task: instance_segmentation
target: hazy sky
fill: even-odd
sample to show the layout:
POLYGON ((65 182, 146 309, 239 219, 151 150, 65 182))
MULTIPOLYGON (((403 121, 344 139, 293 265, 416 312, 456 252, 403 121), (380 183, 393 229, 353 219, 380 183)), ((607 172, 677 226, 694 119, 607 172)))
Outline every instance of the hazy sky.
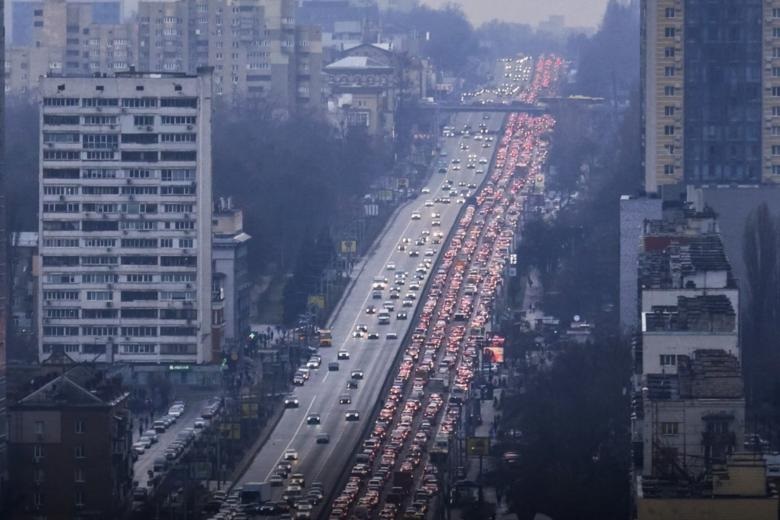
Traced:
MULTIPOLYGON (((566 24, 570 26, 597 26, 601 19, 608 0, 454 0, 453 3, 460 3, 474 26, 497 17, 509 21, 534 24, 552 14, 560 14, 566 16, 566 24)), ((421 0, 421 2, 433 7, 440 7, 451 0, 421 0)))

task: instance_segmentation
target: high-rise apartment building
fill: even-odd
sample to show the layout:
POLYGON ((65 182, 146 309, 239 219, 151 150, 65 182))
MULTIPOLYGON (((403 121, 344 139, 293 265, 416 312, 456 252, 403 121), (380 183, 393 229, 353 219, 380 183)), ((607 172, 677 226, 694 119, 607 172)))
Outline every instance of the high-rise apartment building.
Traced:
POLYGON ((652 193, 663 191, 665 186, 780 183, 780 0, 644 0, 642 4, 642 80, 643 90, 645 190, 652 193))
POLYGON ((197 75, 124 73, 110 77, 44 78, 41 84, 40 218, 39 357, 43 359, 60 350, 75 360, 202 363, 211 360, 211 129, 212 81, 210 69, 201 69, 197 75))
POLYGON ((296 0, 220 0, 209 2, 179 1, 140 1, 138 17, 138 70, 173 72, 191 72, 198 67, 208 65, 214 66, 214 94, 232 100, 247 98, 259 98, 270 101, 273 106, 283 108, 300 108, 320 105, 321 95, 320 75, 322 64, 321 32, 318 27, 300 26, 295 22, 296 0))
POLYGON ((48 74, 59 75, 79 75, 127 71, 135 63, 134 48, 136 26, 131 23, 119 23, 119 2, 82 2, 63 0, 41 0, 33 2, 18 1, 14 3, 15 15, 14 44, 8 49, 6 73, 8 92, 21 93, 37 90, 40 77, 48 74), (29 14, 29 17, 17 16, 18 12, 29 14))

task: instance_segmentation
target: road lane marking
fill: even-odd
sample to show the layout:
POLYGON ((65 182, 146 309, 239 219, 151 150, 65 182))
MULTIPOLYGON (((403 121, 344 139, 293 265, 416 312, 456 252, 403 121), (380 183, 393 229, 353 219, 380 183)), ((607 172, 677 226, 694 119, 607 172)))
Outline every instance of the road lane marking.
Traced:
MULTIPOLYGON (((295 432, 286 446, 283 451, 282 456, 290 447, 299 433, 309 414, 313 405, 317 398, 317 396, 315 395, 305 413, 295 432)), ((278 461, 277 459, 277 463, 274 463, 273 468, 269 472, 264 481, 268 481, 276 468, 278 461)))

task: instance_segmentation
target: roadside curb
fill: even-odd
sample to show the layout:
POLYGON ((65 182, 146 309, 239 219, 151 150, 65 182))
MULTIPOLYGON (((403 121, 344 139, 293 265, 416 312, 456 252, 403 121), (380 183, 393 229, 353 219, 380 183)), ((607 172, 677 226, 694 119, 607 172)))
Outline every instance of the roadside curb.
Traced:
POLYGON ((231 492, 238 482, 238 481, 246 472, 259 452, 265 444, 275 429, 284 413, 285 408, 278 404, 269 421, 264 427, 250 450, 246 453, 241 461, 232 472, 230 484, 227 489, 227 493, 231 492))

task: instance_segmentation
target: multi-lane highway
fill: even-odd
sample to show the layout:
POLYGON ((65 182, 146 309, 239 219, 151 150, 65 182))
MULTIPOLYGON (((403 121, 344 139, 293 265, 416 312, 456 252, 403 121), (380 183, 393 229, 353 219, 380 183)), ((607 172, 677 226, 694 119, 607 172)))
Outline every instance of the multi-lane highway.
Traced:
POLYGON ((381 393, 382 387, 402 346, 402 341, 410 325, 430 273, 422 281, 415 278, 418 265, 428 258, 435 262, 463 206, 462 199, 473 193, 488 175, 488 168, 502 124, 501 116, 473 113, 454 115, 450 124, 458 130, 470 124, 473 136, 446 139, 430 180, 418 197, 401 207, 369 255, 331 324, 334 339, 332 348, 321 348, 322 366, 311 372, 310 380, 293 392, 299 403, 299 408, 287 409, 267 441, 238 483, 269 481, 285 450, 296 450, 298 458, 293 471, 303 473, 307 482, 320 481, 325 485, 326 496, 337 483, 341 473, 348 464, 381 393), (367 314, 366 309, 373 304, 380 311, 399 270, 407 273, 405 284, 399 287, 401 297, 393 301, 395 305, 389 325, 378 325, 377 314, 367 314), (371 292, 377 276, 389 280, 381 299, 374 299, 371 292), (369 333, 378 333, 380 339, 354 338, 353 333, 359 325, 366 325, 369 333), (346 389, 353 370, 362 370, 363 374, 356 389, 346 389), (328 364, 337 361, 337 351, 349 351, 349 359, 338 360, 338 371, 329 371, 328 364), (473 140, 482 123, 492 140, 473 140), (345 421, 346 410, 360 411, 359 421, 345 421), (407 293, 416 293, 412 307, 401 307, 407 293), (309 425, 306 418, 312 414, 320 414, 320 424, 309 425), (329 444, 317 444, 317 435, 329 433, 329 444), (345 394, 351 395, 351 404, 339 405, 339 397, 345 394), (426 244, 415 244, 425 233, 430 233, 426 244), (433 244, 436 232, 444 236, 438 244, 433 244), (398 339, 386 339, 388 331, 396 333, 398 339), (408 314, 406 320, 396 318, 399 311, 408 314), (448 178, 454 181, 448 190, 443 189, 448 178), (409 289, 414 281, 421 285, 419 290, 409 289), (398 248, 406 240, 404 251, 398 248), (412 251, 418 252, 420 256, 410 256, 412 251), (448 173, 438 173, 444 167, 448 173), (392 263, 395 269, 386 269, 392 263))

